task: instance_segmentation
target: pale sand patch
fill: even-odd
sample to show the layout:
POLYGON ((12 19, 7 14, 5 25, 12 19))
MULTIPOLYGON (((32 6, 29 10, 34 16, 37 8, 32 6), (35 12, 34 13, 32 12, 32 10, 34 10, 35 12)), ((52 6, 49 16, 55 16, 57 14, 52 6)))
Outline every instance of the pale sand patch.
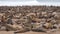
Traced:
POLYGON ((0 34, 14 34, 13 31, 0 31, 0 34))
MULTIPOLYGON (((53 32, 49 33, 38 32, 34 32, 30 31, 29 32, 21 33, 15 33, 18 34, 60 34, 60 31, 53 32)), ((0 31, 0 34, 14 34, 14 31, 0 31)))

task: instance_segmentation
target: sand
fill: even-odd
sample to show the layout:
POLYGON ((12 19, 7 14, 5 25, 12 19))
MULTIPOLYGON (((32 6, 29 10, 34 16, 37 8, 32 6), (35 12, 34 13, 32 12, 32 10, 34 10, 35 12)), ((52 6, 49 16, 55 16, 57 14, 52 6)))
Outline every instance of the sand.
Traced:
MULTIPOLYGON (((21 33, 15 33, 18 34, 60 34, 60 31, 53 32, 49 33, 38 32, 34 32, 30 31, 29 32, 21 33)), ((0 34, 14 34, 13 31, 0 31, 0 34)))

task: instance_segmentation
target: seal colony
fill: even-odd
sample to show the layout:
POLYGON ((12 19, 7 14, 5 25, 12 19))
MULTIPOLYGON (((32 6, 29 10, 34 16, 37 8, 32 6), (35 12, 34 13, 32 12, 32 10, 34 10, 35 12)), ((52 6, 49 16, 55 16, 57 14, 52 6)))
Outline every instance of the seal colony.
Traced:
POLYGON ((0 6, 0 31, 15 31, 15 33, 21 33, 29 31, 43 32, 53 31, 58 30, 60 29, 60 7, 54 6, 0 6))

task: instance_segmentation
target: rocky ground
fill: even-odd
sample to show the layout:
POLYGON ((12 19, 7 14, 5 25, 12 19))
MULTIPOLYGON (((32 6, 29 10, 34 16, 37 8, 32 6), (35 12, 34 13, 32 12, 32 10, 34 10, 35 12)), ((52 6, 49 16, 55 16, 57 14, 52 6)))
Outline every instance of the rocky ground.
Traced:
POLYGON ((39 32, 37 33, 44 32, 44 34, 47 33, 51 34, 48 32, 54 32, 59 30, 60 28, 60 7, 54 6, 9 6, 11 7, 5 6, 0 6, 0 31, 14 31, 14 33, 25 33, 25 32, 29 33, 29 32, 33 34, 39 32))

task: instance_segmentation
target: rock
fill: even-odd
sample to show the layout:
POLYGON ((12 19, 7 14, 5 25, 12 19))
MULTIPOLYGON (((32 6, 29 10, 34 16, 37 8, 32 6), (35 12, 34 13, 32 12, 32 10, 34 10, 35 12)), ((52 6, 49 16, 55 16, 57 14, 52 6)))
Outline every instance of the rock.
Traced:
POLYGON ((33 23, 32 25, 32 29, 37 28, 38 28, 40 27, 40 23, 33 23))
POLYGON ((32 31, 39 32, 46 32, 48 30, 43 28, 44 27, 38 27, 40 28, 36 28, 32 29, 32 31))
POLYGON ((46 22, 46 20, 47 19, 43 18, 42 17, 41 22, 46 22))
POLYGON ((26 29, 21 29, 23 30, 18 30, 13 33, 23 33, 29 31, 26 29))
POLYGON ((58 24, 54 24, 53 27, 53 29, 55 29, 59 28, 58 24))
POLYGON ((48 29, 52 28, 52 24, 50 23, 46 23, 42 26, 47 29, 48 29))
POLYGON ((47 12, 42 12, 42 17, 47 17, 47 15, 48 17, 47 12))
POLYGON ((52 13, 48 12, 47 14, 47 18, 49 18, 53 17, 52 13))
POLYGON ((7 21, 7 24, 9 24, 13 25, 12 19, 9 18, 7 21))
POLYGON ((5 31, 6 29, 5 25, 4 27, 3 25, 0 29, 2 30, 0 31, 5 31))
POLYGON ((51 29, 45 32, 49 33, 48 34, 52 32, 55 32, 59 30, 57 29, 51 29))
POLYGON ((52 15, 57 15, 57 12, 53 12, 52 15))
POLYGON ((23 27, 19 25, 13 24, 15 25, 8 24, 4 25, 6 26, 8 30, 16 31, 17 30, 23 29, 23 27))
POLYGON ((56 20, 54 19, 52 19, 51 22, 52 24, 56 24, 54 23, 58 24, 56 20))

